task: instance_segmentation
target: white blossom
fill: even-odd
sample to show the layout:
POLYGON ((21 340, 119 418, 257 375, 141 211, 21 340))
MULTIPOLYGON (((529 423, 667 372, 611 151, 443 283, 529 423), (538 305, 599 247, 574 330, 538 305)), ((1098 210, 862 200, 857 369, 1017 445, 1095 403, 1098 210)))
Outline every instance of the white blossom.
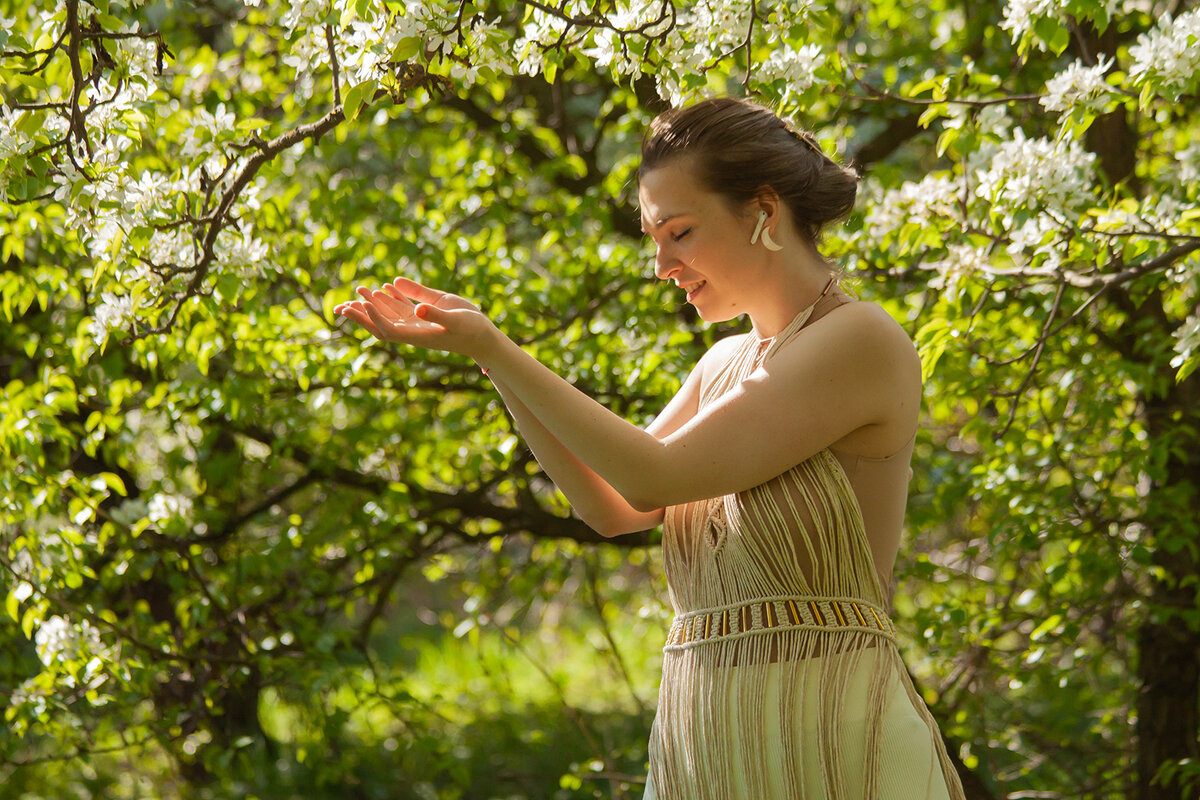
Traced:
POLYGON ((93 227, 88 238, 88 247, 93 259, 98 260, 111 257, 114 247, 121 239, 122 230, 120 224, 113 218, 100 218, 93 227))
POLYGON ((1031 28, 1036 17, 1058 16, 1062 13, 1061 0, 1009 0, 1004 9, 1004 18, 1000 26, 1012 32, 1012 42, 1016 42, 1033 29, 1031 28))
MULTIPOLYGON (((517 59, 518 73, 533 77, 540 74, 544 68, 545 62, 544 51, 536 38, 523 37, 517 41, 514 50, 517 59)), ((595 52, 587 52, 595 58, 595 52)))
POLYGON ((283 63, 293 68, 295 72, 293 91, 299 99, 307 99, 312 98, 316 90, 315 73, 323 67, 329 64, 329 54, 324 36, 319 26, 310 26, 296 39, 282 58, 283 63))
POLYGON ((43 621, 39 626, 35 636, 35 648, 39 658, 45 666, 51 667, 62 661, 82 661, 90 659, 91 655, 101 650, 101 641, 98 631, 85 620, 76 626, 69 619, 55 615, 43 621))
POLYGON ((1200 9, 1195 9, 1172 19, 1169 15, 1160 19, 1155 28, 1142 34, 1130 48, 1129 53, 1133 60, 1129 73, 1131 80, 1137 84, 1155 75, 1165 86, 1180 90, 1195 81, 1197 73, 1200 69, 1200 9))
POLYGON ((999 103, 993 103, 983 107, 979 112, 976 118, 976 125, 981 132, 988 133, 1004 138, 1008 136, 1013 124, 1006 105, 999 103))
POLYGON ((9 707, 15 709, 22 709, 27 716, 36 718, 45 713, 48 705, 49 690, 40 684, 36 677, 27 679, 12 691, 9 700, 9 707))
POLYGON ((1184 184, 1200 182, 1200 140, 1192 142, 1189 146, 1175 153, 1180 172, 1180 179, 1184 184))
POLYGON ((763 63, 760 68, 764 79, 770 81, 782 78, 787 81, 788 88, 795 91, 803 91, 816 83, 815 72, 826 62, 819 46, 815 44, 807 44, 796 50, 784 45, 777 46, 763 63))
POLYGON ((289 36, 299 29, 319 30, 321 22, 330 6, 327 0, 294 0, 286 4, 284 12, 280 18, 280 22, 289 36))
POLYGON ((1176 354, 1171 361, 1171 365, 1177 368, 1182 367, 1185 363, 1194 358, 1200 357, 1200 309, 1190 315, 1174 333, 1176 339, 1175 348, 1176 354))
POLYGON ((1181 214, 1185 209, 1183 204, 1173 196, 1164 194, 1156 197, 1149 197, 1134 211, 1120 206, 1102 211, 1096 215, 1096 227, 1102 231, 1112 231, 1129 232, 1138 231, 1158 234, 1183 235, 1180 225, 1181 214))
POLYGON ((91 332, 97 344, 102 344, 113 330, 121 328, 129 322, 133 316, 132 298, 128 296, 119 296, 105 291, 101 297, 102 301, 94 310, 91 325, 91 332))
POLYGON ((523 29, 522 34, 513 47, 513 51, 519 72, 531 76, 539 74, 544 66, 546 49, 554 46, 566 31, 568 23, 556 17, 535 10, 523 29))
POLYGON ((744 41, 751 16, 751 5, 741 0, 708 0, 708 2, 699 2, 678 11, 676 25, 668 34, 662 46, 663 52, 670 53, 669 65, 657 74, 658 94, 676 106, 694 99, 708 91, 702 86, 689 89, 690 78, 705 73, 710 66, 744 41))
MULTIPOLYGON (((144 91, 148 94, 156 88, 157 52, 157 45, 153 39, 137 37, 116 40, 115 60, 127 66, 130 76, 143 79, 146 83, 138 89, 144 91)), ((137 32, 135 28, 123 32, 137 32)))
MULTIPOLYGON (((1012 32, 1012 41, 1016 43, 1033 30, 1037 18, 1047 18, 1055 20, 1061 26, 1067 26, 1069 13, 1066 0, 1007 0, 1001 27, 1012 32)), ((1104 0, 1104 11, 1111 18, 1120 14, 1122 5, 1128 5, 1130 0, 1104 0)), ((1047 43, 1035 38, 1033 42, 1034 46, 1041 50, 1047 50, 1047 43)))
POLYGON ((1104 57, 1097 65, 1089 67, 1084 65, 1079 61, 1074 62, 1048 82, 1046 86, 1046 93, 1039 102, 1048 110, 1064 113, 1080 105, 1100 112, 1113 94, 1111 88, 1104 77, 1112 62, 1104 57))
POLYGON ((932 266, 937 275, 929 281, 929 286, 933 288, 953 292, 960 284, 963 279, 988 268, 991 258, 986 248, 965 244, 950 244, 946 257, 936 262, 932 266))
MULTIPOLYGON (((1173 195, 1167 194, 1148 197, 1141 210, 1141 216, 1143 225, 1158 233, 1181 235, 1185 232, 1180 227, 1182 213, 1186 210, 1183 203, 1173 195)), ((1196 208, 1193 204, 1190 208, 1196 208)))
POLYGON ((236 123, 236 115, 221 102, 213 113, 204 108, 197 109, 192 116, 192 126, 180 141, 179 148, 180 155, 187 159, 194 159, 209 152, 212 142, 228 137, 236 123))
POLYGON ((936 17, 937 20, 933 38, 930 42, 930 48, 934 51, 940 51, 953 44, 961 34, 966 26, 965 13, 959 8, 948 8, 936 17))
POLYGON ((1060 252, 1052 246, 1061 232, 1061 225, 1053 218, 1045 214, 1037 214, 1009 232, 1010 245, 1005 249, 1017 265, 1028 263, 1031 252, 1040 259, 1040 266, 1047 269, 1057 269, 1061 264, 1062 258, 1060 252))
POLYGON ((160 493, 153 496, 147 506, 146 517, 155 524, 161 524, 171 519, 190 515, 193 507, 191 499, 185 496, 160 493))
POLYGON ((69 665, 69 672, 59 678, 68 686, 82 685, 93 690, 103 684, 107 677, 102 671, 104 661, 113 657, 115 651, 104 645, 98 630, 86 620, 76 623, 67 618, 56 615, 41 622, 34 636, 35 650, 44 667, 54 670, 69 665))
POLYGON ((81 539, 80 531, 64 523, 62 518, 51 515, 35 518, 30 524, 29 529, 32 535, 26 537, 25 546, 16 551, 12 559, 12 568, 18 577, 35 586, 43 585, 52 576, 60 572, 72 562, 82 557, 82 552, 76 543, 81 539))
MULTIPOLYGON (((661 34, 664 27, 670 24, 670 15, 663 13, 663 5, 657 0, 634 0, 627 4, 618 6, 613 12, 606 15, 609 23, 615 30, 599 27, 593 34, 593 45, 582 51, 601 69, 611 69, 615 75, 632 75, 637 73, 641 58, 622 41, 622 33, 644 29, 643 35, 652 36, 661 34)), ((523 63, 526 54, 519 54, 521 71, 525 73, 528 66, 523 63)))
POLYGON ((18 113, 14 112, 0 101, 0 161, 4 160, 25 152, 32 148, 33 142, 26 137, 20 136, 16 131, 16 127, 19 117, 18 113))
POLYGON ((15 574, 26 579, 25 583, 40 580, 36 573, 37 565, 32 554, 28 548, 21 548, 13 558, 10 567, 15 574))
POLYGON ((1009 252, 1015 255, 1026 250, 1039 248, 1046 240, 1048 234, 1058 232, 1060 228, 1059 223, 1052 218, 1044 214, 1038 214, 1025 221, 1022 225, 1012 230, 1009 235, 1010 241, 1009 252))
POLYGON ((76 168, 75 163, 68 158, 58 165, 58 170, 53 176, 53 182, 58 185, 54 195, 54 199, 58 204, 67 205, 74 187, 78 182, 87 181, 86 176, 76 168))
MULTIPOLYGON (((376 14, 367 19, 353 21, 341 35, 345 50, 340 57, 348 85, 358 85, 368 80, 379 79, 391 60, 391 54, 402 39, 422 35, 424 28, 416 17, 398 16, 389 23, 387 16, 376 14)), ((312 42, 314 47, 324 43, 312 42)))
POLYGON ((1092 197, 1092 171, 1095 155, 1086 151, 1076 141, 1052 141, 1045 138, 1027 139, 1021 130, 1017 128, 1012 139, 980 153, 981 159, 986 162, 976 169, 977 194, 989 199, 1008 220, 1016 208, 1067 210, 1087 202, 1092 197))
POLYGON ((876 202, 871 205, 865 219, 865 231, 869 237, 878 239, 909 223, 924 225, 938 218, 955 218, 959 216, 958 197, 962 187, 955 181, 940 175, 928 175, 919 182, 908 181, 897 188, 881 193, 876 202))
POLYGON ((173 228, 168 230, 157 230, 153 233, 145 251, 145 257, 156 265, 181 265, 189 263, 198 254, 196 243, 188 233, 178 228, 173 228))
POLYGON ((269 252, 267 245, 252 235, 248 229, 237 230, 226 228, 217 237, 213 250, 217 263, 227 267, 231 267, 243 274, 251 274, 257 268, 261 268, 269 252))

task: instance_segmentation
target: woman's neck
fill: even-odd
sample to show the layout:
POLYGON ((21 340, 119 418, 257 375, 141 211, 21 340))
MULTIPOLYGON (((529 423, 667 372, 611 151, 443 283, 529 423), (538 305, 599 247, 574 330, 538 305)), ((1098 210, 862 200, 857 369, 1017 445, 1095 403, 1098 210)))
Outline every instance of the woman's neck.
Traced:
POLYGON ((769 267, 768 277, 761 285, 757 301, 747 310, 753 325, 753 334, 760 340, 772 339, 801 313, 833 290, 833 270, 813 248, 811 253, 798 253, 787 259, 780 259, 769 267))

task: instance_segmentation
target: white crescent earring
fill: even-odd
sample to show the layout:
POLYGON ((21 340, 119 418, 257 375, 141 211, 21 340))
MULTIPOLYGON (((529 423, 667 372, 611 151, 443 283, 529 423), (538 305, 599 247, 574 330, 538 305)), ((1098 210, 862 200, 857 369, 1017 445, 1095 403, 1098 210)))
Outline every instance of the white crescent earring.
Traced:
POLYGON ((765 247, 771 251, 779 251, 784 248, 772 239, 770 229, 765 227, 762 233, 762 240, 765 247))
POLYGON ((760 210, 757 224, 750 241, 751 245, 756 244, 761 234, 762 240, 765 247, 771 251, 779 251, 784 249, 772 239, 769 228, 763 228, 767 219, 767 212, 760 210))

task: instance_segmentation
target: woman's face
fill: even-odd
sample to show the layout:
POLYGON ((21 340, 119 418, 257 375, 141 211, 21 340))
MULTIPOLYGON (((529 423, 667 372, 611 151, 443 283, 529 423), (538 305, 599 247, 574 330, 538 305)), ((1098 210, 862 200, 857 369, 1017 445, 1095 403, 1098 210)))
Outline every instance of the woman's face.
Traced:
POLYGON ((674 159, 642 176, 639 189, 642 227, 656 244, 655 274, 659 279, 671 281, 686 293, 686 301, 694 305, 702 319, 709 322, 726 321, 746 312, 743 301, 748 278, 752 280, 752 252, 749 242, 756 219, 750 214, 738 215, 732 211, 726 199, 704 188, 697 180, 692 158, 685 157, 674 159))

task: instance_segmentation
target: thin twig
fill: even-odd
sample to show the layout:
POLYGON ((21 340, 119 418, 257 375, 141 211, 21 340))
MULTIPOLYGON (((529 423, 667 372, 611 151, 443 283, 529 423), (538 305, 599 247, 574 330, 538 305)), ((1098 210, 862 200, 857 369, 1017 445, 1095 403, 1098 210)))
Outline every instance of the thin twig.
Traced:
POLYGON ((340 78, 339 63, 337 57, 331 25, 325 24, 325 37, 331 61, 332 71, 332 82, 334 97, 334 109, 342 107, 342 101, 340 89, 340 78))
POLYGON ((1032 380, 1039 364, 1046 344, 1049 338, 1049 331, 1057 316, 1066 289, 1067 283, 1060 283, 1055 296, 1052 307, 1042 330, 1032 362, 1022 381, 1012 396, 1007 421, 1000 431, 993 436, 994 440, 999 440, 1004 436, 1014 423, 1021 396, 1032 380))

